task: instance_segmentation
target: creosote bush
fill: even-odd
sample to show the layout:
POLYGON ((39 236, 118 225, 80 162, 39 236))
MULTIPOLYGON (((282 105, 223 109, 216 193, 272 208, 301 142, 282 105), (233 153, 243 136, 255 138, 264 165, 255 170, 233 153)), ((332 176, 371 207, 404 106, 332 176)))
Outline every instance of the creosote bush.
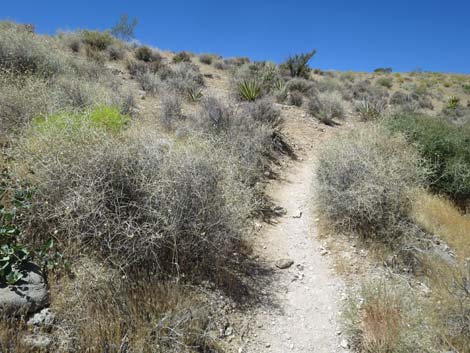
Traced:
POLYGON ((456 126, 451 123, 444 120, 422 115, 410 114, 400 114, 387 121, 387 125, 394 131, 404 133, 410 141, 417 144, 422 156, 428 160, 432 167, 432 173, 430 176, 430 182, 431 186, 435 191, 447 194, 455 200, 461 202, 465 202, 470 199, 470 145, 468 141, 470 134, 470 127, 468 124, 461 126, 456 126))
POLYGON ((326 143, 321 150, 317 167, 318 188, 316 203, 330 223, 339 230, 347 232, 353 232, 367 238, 374 238, 391 244, 395 238, 407 231, 408 217, 411 206, 411 192, 422 184, 423 176, 421 162, 417 152, 413 150, 402 136, 391 136, 381 128, 366 127, 359 130, 355 130, 341 135, 336 139, 326 143))

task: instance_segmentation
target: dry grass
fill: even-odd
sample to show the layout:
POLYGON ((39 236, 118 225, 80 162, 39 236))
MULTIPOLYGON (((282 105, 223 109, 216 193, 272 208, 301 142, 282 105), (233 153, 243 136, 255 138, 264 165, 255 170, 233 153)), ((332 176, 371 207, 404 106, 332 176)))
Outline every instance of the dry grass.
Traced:
POLYGON ((443 239, 457 254, 462 260, 470 256, 470 217, 464 214, 448 199, 444 197, 430 194, 431 193, 421 192, 416 195, 416 200, 413 205, 413 209, 412 214, 417 223, 433 234, 437 235, 443 239))

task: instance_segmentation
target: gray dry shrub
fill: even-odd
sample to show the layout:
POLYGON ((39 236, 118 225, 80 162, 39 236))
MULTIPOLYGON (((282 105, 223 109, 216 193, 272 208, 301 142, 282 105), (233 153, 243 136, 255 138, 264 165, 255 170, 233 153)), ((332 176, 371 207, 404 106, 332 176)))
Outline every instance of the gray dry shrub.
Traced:
POLYGON ((321 150, 316 171, 318 183, 316 201, 319 209, 330 223, 340 231, 350 232, 385 241, 390 241, 406 232, 411 204, 411 192, 422 184, 424 173, 421 161, 417 153, 406 141, 402 136, 391 136, 380 128, 376 127, 363 127, 343 134, 325 144, 321 150))
POLYGON ((317 97, 312 97, 308 104, 308 109, 311 114, 321 120, 344 119, 346 116, 346 112, 347 110, 346 105, 340 93, 336 91, 331 92, 327 92, 319 93, 317 97))
POLYGON ((177 148, 170 148, 169 142, 163 139, 152 130, 145 127, 128 131, 119 136, 101 130, 87 122, 65 117, 62 121, 47 123, 44 128, 31 130, 18 151, 22 161, 33 173, 30 181, 36 185, 37 190, 34 195, 34 207, 30 214, 31 231, 38 236, 48 237, 53 231, 61 243, 89 247, 123 268, 130 266, 156 270, 160 273, 185 273, 204 276, 223 266, 228 255, 232 253, 240 238, 248 215, 251 211, 251 196, 244 185, 234 179, 229 167, 232 163, 227 156, 203 141, 188 141, 177 148))
POLYGON ((272 100, 267 98, 263 98, 254 102, 246 103, 244 106, 246 115, 250 117, 254 120, 273 127, 279 125, 281 121, 280 117, 281 113, 280 109, 276 106, 272 100))
POLYGON ((53 40, 49 38, 39 36, 26 30, 24 26, 18 25, 11 23, 1 22, 0 27, 0 70, 10 72, 17 74, 35 74, 44 77, 49 77, 62 71, 64 66, 62 55, 58 50, 54 49, 51 43, 53 40))
POLYGON ((161 106, 160 121, 165 128, 169 130, 173 129, 175 126, 175 124, 183 119, 182 106, 182 99, 180 95, 176 93, 170 93, 168 94, 164 94, 161 98, 161 106))

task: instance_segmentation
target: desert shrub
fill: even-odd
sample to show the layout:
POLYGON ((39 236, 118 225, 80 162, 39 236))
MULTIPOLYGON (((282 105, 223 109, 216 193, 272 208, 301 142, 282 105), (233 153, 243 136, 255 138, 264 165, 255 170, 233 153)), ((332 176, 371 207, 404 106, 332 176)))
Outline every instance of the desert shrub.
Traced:
POLYGON ((331 123, 333 119, 344 119, 346 115, 346 109, 345 104, 341 96, 338 92, 334 92, 330 93, 320 93, 316 96, 312 97, 309 101, 308 106, 308 111, 315 117, 321 121, 327 123, 331 123))
POLYGON ((82 39, 80 33, 76 32, 62 32, 57 35, 60 39, 65 45, 68 48, 73 52, 75 53, 79 53, 82 46, 82 39))
POLYGON ((87 117, 62 115, 61 118, 47 119, 44 124, 32 129, 18 152, 33 172, 30 179, 36 187, 34 207, 31 211, 30 218, 34 233, 38 237, 54 230, 57 237, 65 244, 73 243, 88 246, 124 269, 136 267, 156 271, 159 275, 170 274, 185 274, 209 278, 227 262, 227 256, 233 252, 241 235, 245 220, 251 210, 250 195, 246 192, 246 188, 234 179, 226 166, 228 162, 226 156, 201 141, 194 144, 190 141, 173 149, 152 130, 145 128, 123 131, 119 134, 110 134, 107 129, 98 128, 94 122, 87 117))
POLYGON ((247 57, 232 57, 234 58, 230 58, 224 59, 224 63, 229 66, 235 67, 239 67, 246 64, 250 63, 252 61, 247 57))
POLYGON ((405 110, 411 111, 415 111, 419 109, 433 109, 432 100, 427 96, 423 96, 417 95, 413 93, 408 94, 408 93, 401 91, 395 91, 390 98, 390 104, 393 105, 398 106, 405 110))
POLYGON ((102 51, 107 49, 114 41, 114 40, 110 33, 105 31, 106 32, 95 31, 83 30, 81 33, 83 43, 89 46, 92 50, 102 51))
POLYGON ((183 62, 176 65, 173 69, 167 68, 166 70, 162 70, 158 73, 160 78, 168 88, 169 90, 177 92, 183 96, 187 96, 189 91, 190 90, 194 90, 203 87, 205 83, 204 78, 200 71, 198 67, 190 63, 183 62))
POLYGON ((126 53, 126 48, 121 45, 116 44, 112 44, 107 48, 109 56, 110 59, 115 61, 123 59, 126 53))
POLYGON ((432 173, 430 177, 430 182, 431 186, 435 191, 444 193, 457 200, 463 201, 470 198, 470 146, 468 142, 470 134, 470 128, 468 125, 456 126, 444 120, 413 114, 400 114, 389 120, 387 125, 394 131, 398 131, 404 133, 410 141, 417 144, 422 155, 425 158, 432 164, 432 173))
POLYGON ((389 77, 381 77, 376 80, 376 84, 383 87, 388 88, 386 89, 391 89, 393 85, 393 78, 389 77))
POLYGON ((327 76, 320 78, 316 83, 316 86, 320 92, 343 91, 344 87, 349 87, 350 83, 346 82, 346 84, 343 83, 339 80, 335 78, 327 76))
POLYGON ((462 85, 462 89, 465 94, 470 94, 470 83, 463 83, 462 85))
POLYGON ((218 61, 215 61, 213 65, 216 69, 221 70, 227 70, 229 67, 225 62, 221 60, 216 60, 218 61))
POLYGON ((159 90, 162 84, 158 76, 158 75, 148 72, 140 74, 136 77, 136 78, 142 90, 152 95, 156 95, 156 94, 159 90))
POLYGON ((160 120, 163 125, 166 129, 173 129, 175 124, 179 121, 183 119, 182 106, 182 101, 181 97, 177 94, 171 94, 162 96, 160 104, 161 104, 161 111, 160 120))
POLYGON ((464 106, 459 104, 456 106, 451 108, 446 105, 438 115, 442 118, 457 125, 466 125, 470 123, 470 106, 464 106))
POLYGON ((226 105, 216 98, 211 96, 204 98, 201 107, 201 111, 199 117, 199 119, 203 126, 207 130, 213 130, 217 132, 223 131, 227 131, 231 125, 231 121, 235 113, 232 108, 226 105))
POLYGON ((291 91, 288 96, 288 100, 289 104, 294 106, 301 107, 303 103, 304 99, 304 97, 302 93, 298 91, 291 91))
POLYGON ((14 24, 10 26, 0 26, 0 68, 4 71, 16 74, 24 74, 28 73, 40 75, 40 76, 49 77, 62 71, 64 64, 59 52, 53 49, 52 45, 45 39, 27 31, 21 26, 14 24))
POLYGON ((189 87, 187 91, 187 95, 189 99, 190 102, 194 103, 198 102, 202 99, 204 95, 202 90, 200 87, 196 87, 192 86, 194 87, 189 87))
POLYGON ((352 85, 351 88, 353 98, 357 100, 383 100, 388 97, 388 94, 384 88, 379 86, 372 85, 369 80, 362 80, 364 81, 359 81, 352 85))
POLYGON ((153 51, 152 49, 146 46, 142 46, 138 48, 137 48, 135 52, 135 57, 139 60, 146 62, 148 62, 152 61, 153 51))
POLYGON ((308 63, 316 53, 316 50, 312 50, 311 52, 305 53, 295 54, 294 56, 290 56, 285 62, 281 64, 281 68, 286 71, 292 77, 300 77, 308 79, 309 78, 310 68, 308 65, 308 63))
POLYGON ((135 77, 143 74, 148 72, 149 69, 145 62, 130 59, 126 61, 126 67, 129 72, 130 75, 135 77))
POLYGON ((191 58, 190 54, 184 51, 178 52, 180 53, 175 54, 172 60, 174 63, 178 63, 187 62, 187 63, 191 62, 191 58))
POLYGON ((261 85, 258 81, 254 80, 249 80, 251 81, 243 81, 239 83, 238 88, 238 95, 239 99, 246 101, 254 101, 261 96, 261 85))
POLYGON ((20 131, 30 120, 41 114, 46 114, 49 110, 53 109, 53 102, 51 98, 48 84, 45 80, 28 77, 23 79, 9 75, 0 75, 0 125, 3 127, 0 130, 0 136, 20 131))
POLYGON ((213 62, 215 58, 215 56, 210 54, 201 54, 199 57, 199 61, 204 64, 209 65, 211 65, 213 62))
MULTIPOLYGON (((236 110, 233 106, 228 105, 213 97, 208 96, 204 99, 201 105, 201 109, 197 117, 198 124, 204 133, 210 134, 216 146, 224 151, 226 156, 231 156, 234 158, 232 168, 237 177, 243 184, 253 188, 267 166, 270 158, 274 157, 273 150, 273 133, 272 126, 256 120, 250 115, 245 114, 243 110, 241 112, 236 110)), ((253 194, 257 195, 256 191, 252 190, 253 194)), ((249 104, 258 104, 258 102, 254 102, 249 104)))
POLYGON ((316 90, 315 83, 312 81, 301 78, 294 78, 290 80, 289 80, 286 85, 286 89, 290 92, 295 91, 297 91, 304 94, 312 94, 316 90))
POLYGON ((421 162, 417 154, 402 136, 391 136, 380 128, 367 127, 343 134, 337 138, 326 143, 321 150, 317 167, 317 176, 318 184, 316 200, 318 206, 328 221, 339 230, 377 239, 392 244, 395 238, 402 235, 408 231, 408 215, 411 208, 410 192, 421 184, 423 180, 421 162))
POLYGON ((250 116, 253 120, 275 127, 281 122, 280 113, 280 109, 274 105, 274 103, 270 100, 265 98, 251 103, 247 103, 244 107, 246 115, 250 116))

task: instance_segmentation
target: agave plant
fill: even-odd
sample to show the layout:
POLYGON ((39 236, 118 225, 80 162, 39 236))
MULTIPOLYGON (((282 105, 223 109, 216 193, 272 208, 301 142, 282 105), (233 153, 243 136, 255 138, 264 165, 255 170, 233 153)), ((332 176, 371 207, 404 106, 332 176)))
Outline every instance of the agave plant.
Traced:
POLYGON ((238 88, 238 92, 241 99, 247 101, 254 101, 261 96, 261 86, 259 82, 255 80, 246 80, 239 83, 238 88))

